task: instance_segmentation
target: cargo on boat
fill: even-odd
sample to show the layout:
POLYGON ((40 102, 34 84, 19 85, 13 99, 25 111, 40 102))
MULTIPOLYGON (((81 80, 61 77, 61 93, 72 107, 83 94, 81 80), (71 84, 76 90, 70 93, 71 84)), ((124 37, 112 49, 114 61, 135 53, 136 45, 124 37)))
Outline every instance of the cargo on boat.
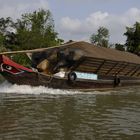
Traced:
POLYGON ((14 84, 24 85, 41 86, 39 85, 46 86, 51 88, 66 89, 89 89, 114 88, 119 87, 140 85, 140 57, 136 55, 126 52, 124 52, 113 49, 101 47, 97 47, 92 44, 86 42, 80 41, 82 42, 77 42, 67 43, 63 45, 47 48, 40 49, 19 51, 7 52, 0 53, 0 72, 5 79, 14 84), (20 54, 25 53, 29 56, 32 62, 31 68, 28 68, 16 63, 6 56, 7 55, 17 54, 16 53, 20 54))

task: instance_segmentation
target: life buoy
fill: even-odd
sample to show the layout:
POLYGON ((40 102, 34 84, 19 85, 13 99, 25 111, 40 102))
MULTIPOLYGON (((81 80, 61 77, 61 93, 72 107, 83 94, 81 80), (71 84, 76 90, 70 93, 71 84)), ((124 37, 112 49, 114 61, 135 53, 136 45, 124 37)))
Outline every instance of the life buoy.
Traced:
POLYGON ((73 83, 74 82, 76 81, 77 77, 76 73, 74 72, 70 72, 68 75, 68 81, 73 83))

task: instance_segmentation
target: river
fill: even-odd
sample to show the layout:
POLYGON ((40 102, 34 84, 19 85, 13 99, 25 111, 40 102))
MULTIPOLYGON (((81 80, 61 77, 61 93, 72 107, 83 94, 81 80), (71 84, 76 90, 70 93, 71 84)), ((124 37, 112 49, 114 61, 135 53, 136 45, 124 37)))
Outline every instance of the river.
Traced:
POLYGON ((130 88, 108 91, 101 92, 97 91, 84 92, 72 91, 61 90, 49 89, 45 87, 36 87, 24 86, 12 85, 6 82, 0 85, 0 140, 140 140, 140 88, 130 88))

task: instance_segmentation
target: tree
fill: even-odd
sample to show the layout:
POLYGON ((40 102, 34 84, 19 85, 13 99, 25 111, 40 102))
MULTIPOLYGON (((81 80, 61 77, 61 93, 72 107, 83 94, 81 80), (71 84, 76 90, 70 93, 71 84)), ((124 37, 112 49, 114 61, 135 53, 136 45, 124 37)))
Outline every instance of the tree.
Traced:
POLYGON ((104 27, 100 27, 97 31, 97 34, 92 34, 90 38, 90 42, 93 44, 98 45, 96 46, 108 47, 109 43, 108 44, 109 40, 109 30, 108 29, 104 27))
POLYGON ((48 47, 62 44, 65 41, 62 39, 58 38, 58 33, 55 31, 54 26, 54 21, 49 10, 45 10, 41 9, 37 11, 35 11, 32 13, 27 13, 22 15, 20 19, 17 19, 16 23, 15 21, 14 23, 10 17, 6 18, 1 18, 0 21, 0 44, 8 49, 13 50, 17 50, 32 49, 48 47), (13 31, 14 29, 14 33, 13 31))
POLYGON ((125 46, 121 44, 116 43, 115 46, 115 48, 116 50, 125 51, 125 46))
MULTIPOLYGON (((13 28, 13 24, 14 24, 11 18, 9 17, 5 18, 0 18, 0 51, 4 51, 7 49, 5 47, 9 48, 8 47, 6 44, 9 42, 7 41, 10 41, 7 35, 9 35, 10 37, 11 32, 9 31, 13 28)), ((13 41, 15 40, 10 40, 13 41)))
POLYGON ((16 25, 15 23, 15 27, 17 31, 17 38, 19 46, 18 50, 19 49, 31 49, 47 47, 57 45, 63 42, 63 40, 58 38, 58 34, 54 29, 54 21, 49 10, 45 10, 41 9, 38 11, 36 11, 32 13, 27 13, 23 15, 22 15, 21 19, 18 19, 16 25))
MULTIPOLYGON (((0 21, 0 51, 2 51, 5 49, 4 48, 12 50, 23 50, 41 48, 53 46, 62 44, 65 41, 62 39, 58 38, 58 34, 55 30, 54 25, 54 21, 52 17, 51 13, 49 10, 45 10, 41 9, 37 11, 35 11, 32 13, 27 13, 22 15, 20 19, 17 19, 14 23, 11 18, 1 18, 0 21), (14 29, 14 33, 13 31, 14 29)), ((23 57, 20 53, 20 55, 13 55, 13 60, 21 64, 25 64, 27 66, 29 63, 29 61, 26 55, 23 55, 23 57)))
POLYGON ((137 22, 132 26, 134 27, 126 27, 126 31, 127 30, 124 34, 127 38, 125 46, 126 44, 127 47, 127 51, 135 54, 140 55, 140 23, 138 22, 137 22))
POLYGON ((5 51, 5 49, 3 45, 4 43, 4 38, 3 34, 0 33, 0 52, 5 51))
POLYGON ((11 18, 9 17, 5 18, 0 18, 0 33, 2 34, 6 34, 7 32, 13 25, 14 24, 11 18))

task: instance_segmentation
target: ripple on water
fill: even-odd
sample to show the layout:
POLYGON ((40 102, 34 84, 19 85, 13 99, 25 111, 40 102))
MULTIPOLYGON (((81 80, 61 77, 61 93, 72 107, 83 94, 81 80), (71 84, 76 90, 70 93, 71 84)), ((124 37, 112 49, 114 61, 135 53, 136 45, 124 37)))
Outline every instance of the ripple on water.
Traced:
POLYGON ((136 139, 136 140, 140 138, 140 88, 128 88, 119 90, 102 92, 98 91, 80 92, 82 91, 71 91, 50 89, 45 87, 37 87, 12 85, 8 83, 3 83, 0 87, 0 140, 4 139, 28 139, 62 139, 83 140, 87 139, 91 140, 98 139, 136 139))

